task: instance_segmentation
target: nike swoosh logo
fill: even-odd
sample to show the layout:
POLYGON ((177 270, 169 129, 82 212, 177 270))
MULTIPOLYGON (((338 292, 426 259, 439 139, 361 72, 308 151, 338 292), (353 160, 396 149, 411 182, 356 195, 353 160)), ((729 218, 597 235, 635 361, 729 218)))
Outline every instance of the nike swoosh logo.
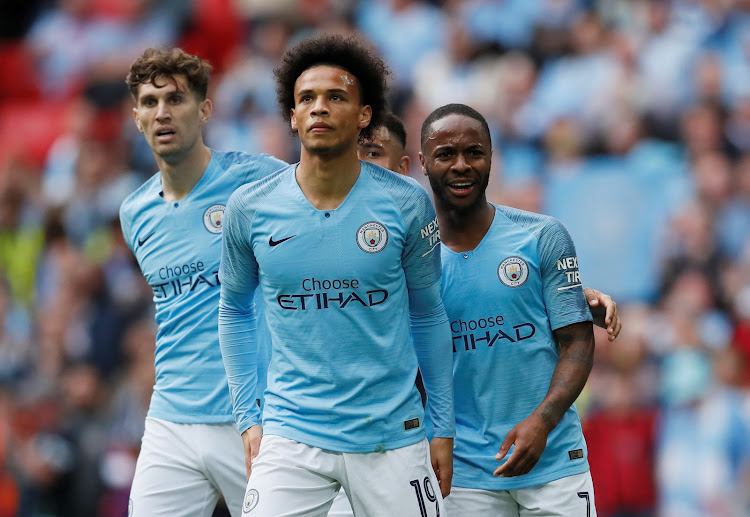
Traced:
POLYGON ((284 238, 274 242, 273 237, 269 237, 269 245, 272 247, 276 246, 294 237, 296 237, 296 234, 289 237, 284 238))
POLYGON ((140 247, 144 245, 155 233, 155 231, 152 231, 152 232, 142 239, 138 239, 138 246, 140 247))

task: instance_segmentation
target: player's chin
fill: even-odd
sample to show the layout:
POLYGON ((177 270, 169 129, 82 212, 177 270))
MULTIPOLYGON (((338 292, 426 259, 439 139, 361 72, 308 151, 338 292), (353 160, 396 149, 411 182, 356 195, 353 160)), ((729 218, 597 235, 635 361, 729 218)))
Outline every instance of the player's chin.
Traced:
POLYGON ((338 145, 322 142, 312 141, 308 141, 305 145, 305 147, 310 154, 320 156, 334 156, 340 154, 345 147, 345 146, 338 145))
POLYGON ((457 195, 448 188, 444 194, 444 198, 447 203, 452 209, 463 210, 474 207, 478 201, 478 196, 474 193, 457 195))

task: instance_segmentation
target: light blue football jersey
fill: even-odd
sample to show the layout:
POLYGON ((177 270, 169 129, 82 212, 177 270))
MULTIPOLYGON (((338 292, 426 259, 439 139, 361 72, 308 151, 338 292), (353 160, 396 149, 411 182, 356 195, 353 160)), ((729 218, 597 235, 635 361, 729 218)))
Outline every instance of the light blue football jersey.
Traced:
MULTIPOLYGON (((318 210, 306 199, 295 178, 295 164, 262 181, 240 188, 230 199, 227 210, 221 277, 223 289, 244 294, 260 284, 273 345, 262 423, 265 434, 277 435, 316 447, 343 452, 367 452, 388 450, 416 443, 424 437, 423 408, 415 383, 418 359, 411 336, 408 291, 436 285, 441 275, 438 233, 435 212, 427 192, 415 181, 369 163, 361 162, 361 173, 345 200, 335 210, 318 210)), ((452 397, 450 337, 444 318, 444 336, 429 349, 429 371, 434 361, 441 373, 436 396, 438 419, 439 436, 454 436, 452 397)), ((247 365, 227 364, 235 400, 249 400, 242 392, 252 380, 233 383, 233 371, 244 372, 247 365)), ((252 408, 240 408, 240 425, 252 408)), ((246 421, 257 421, 257 414, 246 421)))
MULTIPOLYGON (((147 416, 178 423, 224 423, 233 421, 232 408, 218 338, 219 271, 224 210, 230 195, 243 184, 263 178, 288 164, 268 155, 253 155, 212 150, 212 157, 202 177, 185 199, 169 203, 162 198, 161 173, 156 173, 124 201, 120 209, 120 219, 125 241, 133 252, 146 279, 152 289, 156 312, 157 334, 155 352, 156 380, 147 416)), ((267 347, 263 344, 264 326, 260 324, 259 339, 261 353, 267 347)), ((259 366, 263 368, 265 361, 260 359, 259 366)), ((262 312, 262 303, 256 309, 262 312)), ((266 378, 261 371, 259 379, 266 378)))
POLYGON ((508 478, 494 477, 493 472, 502 464, 494 458, 508 431, 533 412, 546 395, 559 356, 552 330, 592 319, 581 285, 575 248, 569 233, 559 221, 547 216, 496 205, 494 219, 488 233, 474 250, 458 253, 442 246, 442 294, 453 336, 453 361, 456 425, 453 485, 465 488, 503 490, 533 486, 588 470, 587 450, 576 409, 572 405, 549 436, 546 448, 536 466, 526 475, 508 478))

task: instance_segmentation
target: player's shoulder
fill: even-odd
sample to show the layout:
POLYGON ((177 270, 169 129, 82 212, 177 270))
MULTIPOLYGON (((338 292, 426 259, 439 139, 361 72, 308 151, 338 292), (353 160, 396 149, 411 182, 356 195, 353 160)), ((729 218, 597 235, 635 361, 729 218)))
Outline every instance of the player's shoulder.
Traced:
POLYGON ((510 221, 534 233, 541 232, 563 224, 560 221, 552 216, 501 205, 494 205, 497 212, 510 221))
POLYGON ((138 214, 142 213, 147 205, 153 201, 154 197, 158 195, 161 189, 161 173, 158 172, 153 175, 134 191, 127 196, 120 205, 120 215, 121 219, 130 221, 138 214))
POLYGON ((408 176, 396 173, 380 166, 367 162, 361 161, 362 167, 362 171, 370 177, 378 186, 384 192, 399 206, 402 211, 411 207, 427 204, 431 205, 431 201, 429 195, 419 182, 408 176))
POLYGON ((265 202, 269 196, 281 183, 286 178, 291 174, 294 174, 295 165, 288 165, 266 176, 261 179, 245 184, 236 189, 229 198, 227 206, 235 209, 239 209, 244 211, 251 210, 255 210, 265 202))
POLYGON ((557 242, 567 242, 571 240, 569 232, 563 223, 558 219, 549 215, 532 212, 506 206, 495 205, 496 210, 503 216, 520 227, 527 231, 534 236, 541 245, 546 243, 547 245, 557 242))
POLYGON ((259 180, 278 170, 287 166, 287 163, 268 154, 251 154, 239 151, 220 151, 212 150, 212 154, 220 169, 226 173, 236 176, 241 182, 245 183, 259 180))

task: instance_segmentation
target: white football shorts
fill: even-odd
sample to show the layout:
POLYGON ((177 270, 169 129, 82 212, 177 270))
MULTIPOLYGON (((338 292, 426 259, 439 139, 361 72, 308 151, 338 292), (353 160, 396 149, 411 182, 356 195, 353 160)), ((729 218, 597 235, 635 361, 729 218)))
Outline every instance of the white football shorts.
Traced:
POLYGON ((210 517, 221 493, 232 516, 237 517, 241 514, 247 479, 242 439, 234 423, 220 424, 179 424, 153 418, 146 418, 145 430, 130 495, 129 517, 169 516, 174 517, 210 517))
POLYGON ((354 514, 351 505, 344 489, 342 487, 336 496, 330 509, 328 512, 328 517, 354 517, 354 514))
POLYGON ((426 439, 412 445, 382 452, 362 453, 342 453, 329 451, 273 435, 263 435, 259 453, 254 462, 243 505, 243 517, 325 517, 342 487, 346 490, 354 513, 357 517, 429 517, 446 516, 440 490, 430 462, 429 447, 426 439))
POLYGON ((448 516, 477 517, 597 517, 591 474, 587 472, 566 477, 537 486, 511 490, 487 490, 452 487, 450 495, 445 499, 445 506, 448 516))

